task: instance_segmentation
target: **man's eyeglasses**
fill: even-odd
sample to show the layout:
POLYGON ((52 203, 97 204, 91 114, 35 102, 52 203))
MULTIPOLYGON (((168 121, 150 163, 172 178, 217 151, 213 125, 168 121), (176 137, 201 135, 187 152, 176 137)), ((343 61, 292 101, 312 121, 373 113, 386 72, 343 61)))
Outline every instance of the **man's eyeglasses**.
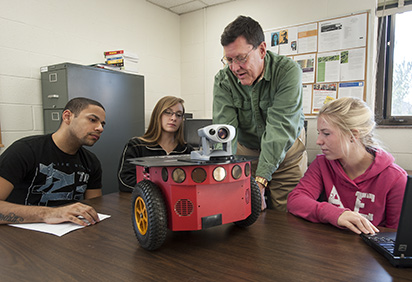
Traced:
POLYGON ((252 51, 256 49, 257 48, 252 48, 247 54, 243 56, 239 56, 235 58, 227 58, 225 55, 221 60, 221 61, 224 65, 228 65, 231 66, 234 62, 238 64, 243 64, 247 62, 248 57, 252 51))
POLYGON ((172 117, 174 115, 177 117, 175 118, 182 119, 183 117, 183 112, 177 111, 179 112, 174 112, 170 110, 166 109, 168 110, 166 110, 162 113, 169 117, 172 117))

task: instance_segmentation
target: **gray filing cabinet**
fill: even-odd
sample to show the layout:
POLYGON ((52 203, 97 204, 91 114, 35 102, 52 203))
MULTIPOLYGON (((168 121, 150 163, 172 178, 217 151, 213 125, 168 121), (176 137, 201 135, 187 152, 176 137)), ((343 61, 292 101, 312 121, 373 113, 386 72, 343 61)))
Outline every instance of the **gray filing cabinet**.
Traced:
POLYGON ((103 194, 118 191, 117 174, 118 165, 123 147, 131 137, 144 135, 144 77, 140 75, 108 70, 95 67, 85 66, 69 63, 63 63, 41 68, 41 76, 44 122, 44 133, 51 133, 57 130, 61 121, 61 114, 66 103, 74 97, 87 97, 99 101, 106 108, 106 125, 101 138, 94 146, 86 148, 96 154, 102 164, 103 174, 103 194))

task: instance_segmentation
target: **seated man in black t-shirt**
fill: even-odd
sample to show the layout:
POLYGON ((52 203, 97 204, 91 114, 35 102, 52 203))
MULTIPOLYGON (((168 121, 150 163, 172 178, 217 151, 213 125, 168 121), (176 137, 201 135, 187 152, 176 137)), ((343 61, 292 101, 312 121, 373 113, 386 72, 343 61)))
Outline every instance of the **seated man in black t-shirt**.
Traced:
POLYGON ((102 172, 100 162, 94 154, 84 148, 83 145, 91 146, 98 141, 105 125, 105 109, 99 102, 86 98, 74 98, 68 102, 62 114, 62 121, 58 130, 53 134, 25 137, 15 142, 0 155, 0 224, 40 222, 52 223, 71 222, 84 226, 88 225, 78 217, 82 217, 92 224, 99 221, 97 213, 92 207, 77 201, 102 196, 102 172))

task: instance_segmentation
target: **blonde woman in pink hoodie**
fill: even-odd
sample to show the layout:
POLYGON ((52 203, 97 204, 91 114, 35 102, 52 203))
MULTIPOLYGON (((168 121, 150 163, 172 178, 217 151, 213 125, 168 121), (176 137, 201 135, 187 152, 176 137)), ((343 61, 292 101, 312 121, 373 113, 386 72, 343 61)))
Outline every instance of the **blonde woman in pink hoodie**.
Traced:
POLYGON ((355 98, 340 98, 324 105, 318 115, 317 124, 318 134, 317 143, 320 147, 323 154, 317 156, 297 186, 288 196, 287 208, 290 213, 313 222, 328 223, 340 228, 347 228, 358 234, 362 233, 373 234, 380 231, 376 226, 382 226, 390 228, 397 228, 408 174, 394 162, 393 156, 379 147, 373 136, 375 124, 371 110, 362 100, 355 98))

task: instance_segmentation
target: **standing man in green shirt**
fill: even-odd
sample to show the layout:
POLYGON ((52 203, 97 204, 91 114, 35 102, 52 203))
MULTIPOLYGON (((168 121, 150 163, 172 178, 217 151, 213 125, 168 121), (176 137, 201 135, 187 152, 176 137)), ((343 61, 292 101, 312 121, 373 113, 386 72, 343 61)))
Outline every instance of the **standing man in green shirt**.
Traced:
POLYGON ((259 23, 249 17, 240 16, 226 27, 221 37, 221 41, 224 51, 222 63, 226 66, 215 75, 213 109, 213 122, 217 124, 226 124, 233 125, 237 131, 237 135, 233 142, 234 151, 239 155, 259 156, 257 160, 252 162, 252 172, 258 184, 263 198, 267 189, 267 204, 262 200, 262 211, 268 206, 277 210, 286 211, 287 195, 298 183, 307 168, 307 156, 305 145, 304 117, 302 107, 302 71, 298 64, 289 58, 275 54, 267 50, 263 31, 259 23))

